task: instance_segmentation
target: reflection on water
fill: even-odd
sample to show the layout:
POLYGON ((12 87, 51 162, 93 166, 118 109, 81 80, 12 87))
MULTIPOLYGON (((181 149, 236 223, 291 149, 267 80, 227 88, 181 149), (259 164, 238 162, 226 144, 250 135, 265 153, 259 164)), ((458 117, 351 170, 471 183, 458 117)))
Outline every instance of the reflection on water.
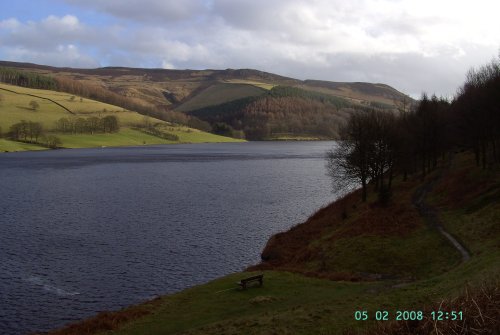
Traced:
POLYGON ((254 142, 248 143, 185 145, 128 148, 92 149, 3 154, 0 158, 0 326, 3 334, 23 334, 29 331, 50 329, 94 314, 99 311, 115 309, 163 294, 173 292, 239 270, 259 261, 260 252, 270 235, 303 221, 317 209, 334 199, 325 170, 324 153, 332 146, 333 142, 254 142))

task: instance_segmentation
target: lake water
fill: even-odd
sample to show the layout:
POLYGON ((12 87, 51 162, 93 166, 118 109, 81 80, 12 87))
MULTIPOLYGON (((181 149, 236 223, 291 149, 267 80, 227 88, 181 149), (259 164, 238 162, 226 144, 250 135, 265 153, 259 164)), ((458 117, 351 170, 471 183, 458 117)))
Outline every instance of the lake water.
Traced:
POLYGON ((173 292, 240 270, 259 261, 261 251, 270 236, 303 221, 316 210, 335 199, 325 168, 325 152, 333 146, 333 142, 253 142, 249 143, 179 145, 143 147, 65 150, 0 154, 0 333, 7 335, 52 329, 106 310, 114 310, 164 294, 173 292))

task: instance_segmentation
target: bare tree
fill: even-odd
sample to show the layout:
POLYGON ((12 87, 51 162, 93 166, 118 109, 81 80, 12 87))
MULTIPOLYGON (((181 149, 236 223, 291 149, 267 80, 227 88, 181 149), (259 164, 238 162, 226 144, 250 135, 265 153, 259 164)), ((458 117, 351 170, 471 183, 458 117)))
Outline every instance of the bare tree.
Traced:
POLYGON ((370 157, 373 150, 373 143, 370 132, 370 114, 358 112, 353 114, 345 126, 341 127, 340 131, 341 135, 341 140, 335 148, 327 153, 327 165, 328 173, 339 187, 344 187, 355 184, 362 186, 362 200, 366 202, 367 196, 367 184, 370 177, 370 157))
POLYGON ((328 173, 332 178, 336 187, 343 188, 361 184, 362 190, 362 200, 366 202, 367 194, 367 185, 370 180, 374 186, 375 190, 379 192, 379 198, 381 202, 386 203, 390 195, 395 164, 397 160, 398 146, 397 119, 392 113, 373 110, 355 113, 340 130, 341 140, 335 148, 328 153, 327 162, 328 173))

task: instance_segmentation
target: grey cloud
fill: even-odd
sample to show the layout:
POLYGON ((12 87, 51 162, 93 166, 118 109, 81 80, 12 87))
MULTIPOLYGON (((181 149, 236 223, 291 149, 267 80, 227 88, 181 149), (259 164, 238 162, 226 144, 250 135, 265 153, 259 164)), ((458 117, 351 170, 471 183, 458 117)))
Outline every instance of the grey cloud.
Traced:
POLYGON ((424 92, 450 97, 454 95, 459 86, 463 83, 466 71, 470 68, 478 65, 478 61, 485 63, 493 56, 490 48, 478 48, 471 45, 466 48, 464 57, 457 57, 445 53, 432 57, 427 57, 417 53, 404 53, 396 54, 392 53, 367 55, 351 53, 332 54, 328 56, 328 66, 310 72, 313 78, 336 81, 358 81, 375 82, 388 84, 415 97, 419 97, 424 92))
POLYGON ((467 45, 461 42, 437 39, 428 45, 420 30, 436 24, 433 18, 398 15, 399 10, 385 16, 370 12, 367 0, 340 1, 334 0, 244 1, 240 0, 184 1, 133 1, 121 6, 123 1, 63 0, 76 5, 105 12, 120 19, 112 19, 100 31, 91 21, 79 22, 69 15, 66 19, 53 17, 36 22, 26 23, 10 20, 0 21, 0 55, 4 58, 56 65, 88 67, 115 65, 138 67, 168 67, 197 69, 214 68, 252 68, 302 79, 318 79, 336 81, 360 81, 383 82, 416 96, 425 90, 432 93, 451 95, 462 81, 465 71, 472 66, 486 62, 496 54, 498 47, 467 45), (147 20, 148 15, 153 15, 155 19, 147 20))
MULTIPOLYGON (((286 2, 282 1, 273 1, 259 0, 249 1, 227 0, 215 0, 213 6, 213 12, 217 15, 224 19, 227 24, 236 28, 250 30, 257 30, 257 31, 283 28, 283 17, 286 6, 286 2)), ((288 2, 288 6, 293 6, 294 1, 288 2)))
POLYGON ((204 13, 208 10, 206 1, 200 0, 129 0, 125 1, 121 0, 62 0, 66 3, 79 6, 83 8, 87 8, 111 15, 117 17, 136 21, 149 22, 162 22, 165 24, 182 20, 186 20, 195 17, 204 13))
POLYGON ((418 36, 423 33, 426 28, 435 26, 442 23, 443 18, 431 17, 415 17, 406 13, 401 13, 400 15, 387 17, 381 17, 373 18, 373 22, 367 28, 367 30, 372 36, 377 37, 388 34, 402 36, 407 35, 418 36))

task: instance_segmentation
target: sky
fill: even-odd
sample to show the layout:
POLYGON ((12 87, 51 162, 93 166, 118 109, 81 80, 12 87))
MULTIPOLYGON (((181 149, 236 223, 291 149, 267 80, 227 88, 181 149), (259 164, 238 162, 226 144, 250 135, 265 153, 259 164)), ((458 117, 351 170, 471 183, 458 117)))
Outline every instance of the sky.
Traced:
POLYGON ((385 83, 416 98, 425 92, 451 98, 463 82, 468 69, 482 65, 500 56, 500 0, 232 0, 18 0, 14 1, 0 0, 0 60, 37 63, 45 65, 87 68, 118 66, 176 69, 202 69, 251 68, 300 79, 385 83))

